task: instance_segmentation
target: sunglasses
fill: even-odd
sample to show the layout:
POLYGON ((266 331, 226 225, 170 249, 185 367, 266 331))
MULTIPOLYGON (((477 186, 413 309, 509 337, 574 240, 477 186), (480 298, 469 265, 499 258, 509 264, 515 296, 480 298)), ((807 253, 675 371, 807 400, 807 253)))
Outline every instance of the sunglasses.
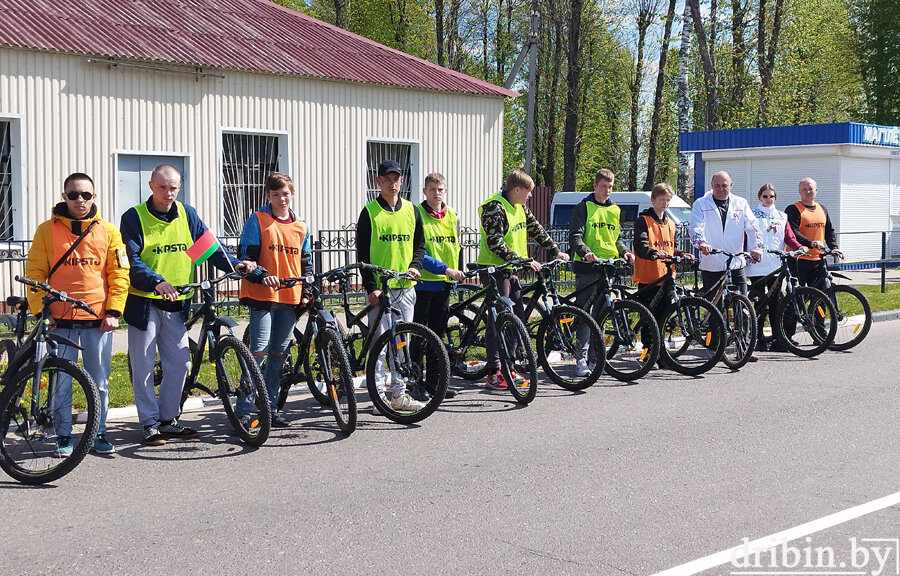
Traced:
POLYGON ((771 198, 774 199, 777 197, 774 195, 766 195, 764 194, 759 197, 765 199, 767 198, 771 198))
POLYGON ((94 196, 93 192, 88 192, 67 192, 66 195, 69 200, 76 200, 79 196, 86 201, 91 200, 94 196))

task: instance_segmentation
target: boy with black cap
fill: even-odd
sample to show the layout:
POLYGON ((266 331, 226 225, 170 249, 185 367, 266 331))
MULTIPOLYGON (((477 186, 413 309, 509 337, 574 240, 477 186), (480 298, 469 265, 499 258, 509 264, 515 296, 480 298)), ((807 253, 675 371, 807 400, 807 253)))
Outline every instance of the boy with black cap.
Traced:
MULTIPOLYGON (((389 159, 380 163, 375 181, 381 194, 366 204, 359 215, 356 231, 357 260, 400 272, 406 272, 414 278, 420 277, 425 250, 424 235, 420 215, 411 202, 399 197, 404 172, 397 161, 389 159)), ((376 371, 376 388, 383 393, 394 410, 411 412, 421 410, 425 405, 407 394, 404 380, 398 376, 390 379, 390 394, 387 393, 388 379, 384 371, 384 359, 379 359, 376 371)), ((413 280, 391 280, 390 287, 393 307, 399 310, 401 321, 413 322, 416 295, 413 280)), ((374 325, 382 292, 380 284, 371 271, 361 270, 363 286, 367 293, 368 303, 373 307, 368 316, 370 330, 374 330, 374 339, 387 328, 387 316, 378 325, 374 325)))

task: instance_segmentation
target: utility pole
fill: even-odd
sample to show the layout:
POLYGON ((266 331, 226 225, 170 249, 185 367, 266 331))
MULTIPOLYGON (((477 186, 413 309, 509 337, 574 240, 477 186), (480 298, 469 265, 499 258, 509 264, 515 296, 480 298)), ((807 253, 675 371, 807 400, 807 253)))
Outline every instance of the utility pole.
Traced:
POLYGON ((531 33, 530 37, 521 48, 516 61, 508 76, 504 85, 507 90, 511 88, 526 56, 529 55, 528 106, 527 104, 525 156, 524 167, 525 172, 530 173, 532 168, 533 147, 534 116, 536 97, 535 91, 537 59, 537 40, 539 24, 538 9, 538 0, 532 0, 531 11, 531 33))

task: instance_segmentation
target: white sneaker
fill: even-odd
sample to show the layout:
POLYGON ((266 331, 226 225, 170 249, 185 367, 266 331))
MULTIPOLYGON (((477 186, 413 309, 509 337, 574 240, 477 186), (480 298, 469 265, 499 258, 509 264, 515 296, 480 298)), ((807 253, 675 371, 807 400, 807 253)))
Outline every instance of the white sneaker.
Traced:
POLYGON ((403 394, 392 398, 390 402, 390 407, 395 410, 406 412, 413 412, 421 410, 427 405, 412 398, 407 394, 403 394))
POLYGON ((581 377, 585 377, 591 375, 592 371, 588 366, 585 360, 580 359, 576 361, 576 372, 577 376, 581 377))

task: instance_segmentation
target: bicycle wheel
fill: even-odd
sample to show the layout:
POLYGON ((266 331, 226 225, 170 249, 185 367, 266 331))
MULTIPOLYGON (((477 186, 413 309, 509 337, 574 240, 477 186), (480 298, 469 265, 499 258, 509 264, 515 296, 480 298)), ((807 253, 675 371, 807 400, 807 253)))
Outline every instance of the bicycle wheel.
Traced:
POLYGON ((527 320, 525 323, 526 328, 533 339, 537 336, 541 324, 547 316, 547 312, 544 308, 540 300, 535 300, 530 296, 522 296, 522 302, 527 320))
POLYGON ((555 383, 565 389, 574 391, 588 388, 598 380, 605 366, 605 352, 601 333, 596 321, 580 308, 564 305, 554 307, 551 312, 540 324, 536 341, 537 357, 545 374, 555 383), (592 351, 597 361, 586 375, 579 375, 577 359, 580 355, 586 364, 588 355, 592 351))
POLYGON ((448 384, 449 361, 445 347, 435 333, 426 327, 415 323, 401 322, 395 325, 395 339, 391 340, 391 333, 387 330, 375 340, 368 355, 366 369, 367 385, 371 401, 383 415, 398 423, 409 424, 423 420, 435 411, 445 396, 448 384), (410 410, 398 407, 404 395, 414 398, 423 398, 424 407, 410 410), (389 346, 393 347, 392 353, 388 354, 389 346))
POLYGON ((722 360, 728 367, 734 370, 739 369, 748 362, 755 349, 758 331, 756 314, 750 301, 745 295, 734 293, 727 293, 723 295, 724 311, 722 312, 726 330, 726 345, 722 360))
POLYGON ((83 368, 67 360, 51 356, 46 358, 38 379, 40 383, 36 401, 33 401, 32 386, 35 375, 35 366, 31 363, 11 377, 0 394, 0 467, 12 477, 25 484, 40 484, 54 481, 72 471, 83 459, 88 452, 96 436, 98 425, 99 409, 96 385, 83 368), (86 418, 76 417, 73 411, 85 412, 86 418), (64 383, 67 378, 71 383, 71 395, 64 383))
POLYGON ((606 359, 605 372, 620 381, 632 381, 646 375, 656 363, 660 354, 660 339, 659 328, 654 317, 648 308, 639 302, 628 300, 617 300, 612 302, 611 308, 603 311, 598 321, 606 350, 606 359))
POLYGON ((814 357, 827 349, 834 340, 838 326, 835 309, 830 299, 820 290, 807 286, 797 287, 792 295, 787 295, 780 301, 776 310, 775 333, 780 344, 794 354, 805 358, 814 357))
POLYGON ((718 309, 704 298, 689 296, 680 299, 679 303, 673 303, 666 312, 660 325, 662 342, 661 351, 661 358, 666 366, 681 374, 692 376, 699 375, 707 371, 721 360, 726 344, 724 319, 718 309))
POLYGON ((511 312, 507 310, 500 313, 497 318, 496 326, 498 337, 498 347, 500 371, 507 383, 509 389, 518 403, 528 405, 535 397, 538 385, 537 374, 537 362, 531 344, 531 340, 525 327, 521 320, 511 312))
POLYGON ((474 320, 475 314, 468 310, 460 310, 451 313, 444 336, 447 348, 451 350, 456 350, 450 367, 453 374, 467 380, 477 380, 482 379, 487 375, 486 352, 485 340, 486 336, 485 322, 481 321, 475 327, 474 320), (468 334, 470 339, 468 344, 460 349, 462 338, 468 334))
POLYGON ((339 428, 344 434, 349 435, 355 430, 357 422, 357 414, 356 399, 353 384, 352 373, 342 339, 338 332, 333 327, 327 327, 318 334, 318 344, 315 348, 315 360, 312 364, 310 375, 316 382, 320 382, 329 395, 329 402, 339 428))
POLYGON ((843 351, 854 347, 864 340, 871 328, 873 320, 871 308, 867 299, 860 291, 853 287, 845 285, 831 285, 832 300, 835 309, 838 328, 833 342, 828 348, 832 350, 843 351))
POLYGON ((261 446, 269 436, 271 422, 271 411, 267 391, 261 374, 250 352, 242 342, 232 335, 223 335, 217 341, 218 356, 215 360, 215 371, 218 384, 218 395, 223 404, 227 416, 238 437, 249 446, 261 446))
POLYGON ((16 343, 10 339, 0 340, 0 376, 5 372, 17 349, 16 343))

